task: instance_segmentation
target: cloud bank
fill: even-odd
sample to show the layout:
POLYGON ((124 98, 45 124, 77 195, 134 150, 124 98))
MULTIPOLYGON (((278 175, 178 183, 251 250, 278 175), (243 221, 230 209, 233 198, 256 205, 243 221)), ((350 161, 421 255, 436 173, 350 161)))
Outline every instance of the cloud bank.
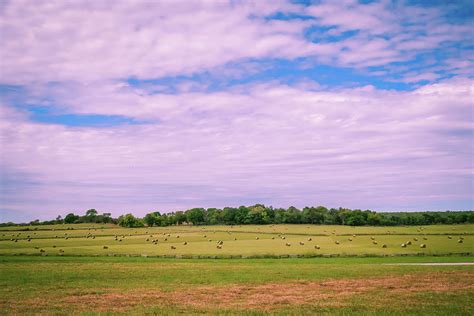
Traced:
POLYGON ((152 210, 168 211, 198 206, 211 207, 259 203, 281 206, 329 205, 381 210, 470 209, 473 202, 473 138, 472 19, 452 19, 453 6, 429 7, 387 2, 323 2, 307 5, 287 2, 213 1, 122 1, 5 2, 0 9, 1 44, 0 111, 1 160, 0 221, 42 219, 91 207, 119 214, 129 210, 141 215, 152 210), (328 78, 347 80, 349 70, 358 74, 348 85, 328 78))

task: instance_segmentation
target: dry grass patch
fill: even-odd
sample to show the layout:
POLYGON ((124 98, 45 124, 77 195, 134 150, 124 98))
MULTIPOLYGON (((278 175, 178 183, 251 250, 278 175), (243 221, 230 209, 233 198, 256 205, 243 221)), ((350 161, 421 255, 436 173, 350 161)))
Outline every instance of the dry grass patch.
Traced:
POLYGON ((304 281, 285 283, 271 283, 256 285, 205 286, 180 289, 168 292, 159 290, 143 289, 126 290, 110 289, 92 292, 70 293, 65 293, 61 296, 47 299, 40 297, 26 301, 10 302, 2 302, 2 310, 12 314, 19 314, 27 312, 40 312, 46 310, 57 310, 83 312, 124 312, 143 307, 163 307, 168 308, 177 307, 184 309, 205 311, 230 310, 276 311, 283 308, 287 309, 293 306, 346 307, 351 305, 351 299, 366 295, 371 297, 380 296, 378 300, 368 300, 367 304, 377 308, 382 304, 386 304, 395 297, 400 302, 406 302, 411 301, 416 293, 427 292, 441 292, 474 291, 474 271, 447 271, 441 272, 421 273, 363 279, 347 279, 329 280, 317 282, 311 281, 304 281))

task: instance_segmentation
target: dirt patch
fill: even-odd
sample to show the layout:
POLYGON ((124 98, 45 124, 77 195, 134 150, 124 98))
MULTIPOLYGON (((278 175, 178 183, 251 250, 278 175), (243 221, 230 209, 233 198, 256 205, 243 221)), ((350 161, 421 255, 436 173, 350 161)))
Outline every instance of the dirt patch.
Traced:
POLYGON ((474 290, 474 272, 466 271, 454 271, 450 272, 441 272, 382 277, 383 278, 326 280, 320 282, 306 281, 286 283, 274 283, 255 285, 209 286, 192 287, 168 292, 157 290, 144 289, 126 290, 110 289, 98 291, 67 293, 53 299, 36 298, 25 302, 10 302, 3 306, 14 314, 22 312, 22 307, 29 306, 34 306, 36 311, 43 309, 50 310, 57 308, 61 310, 109 312, 123 312, 134 308, 155 306, 170 307, 175 307, 200 310, 217 310, 221 309, 242 310, 271 311, 294 305, 311 305, 327 307, 347 306, 350 302, 350 298, 371 293, 382 293, 388 297, 407 297, 411 294, 419 292, 447 292, 463 290, 474 290))

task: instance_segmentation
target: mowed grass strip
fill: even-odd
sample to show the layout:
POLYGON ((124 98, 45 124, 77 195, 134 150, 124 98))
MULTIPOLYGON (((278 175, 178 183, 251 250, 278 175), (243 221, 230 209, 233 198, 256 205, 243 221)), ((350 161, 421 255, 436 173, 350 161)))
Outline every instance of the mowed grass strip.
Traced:
POLYGON ((192 313, 288 313, 292 314, 321 312, 334 313, 357 311, 363 314, 372 313, 390 313, 397 314, 422 312, 429 313, 470 314, 474 313, 472 300, 474 280, 474 268, 470 266, 387 266, 383 263, 429 261, 441 262, 458 261, 472 261, 472 257, 342 258, 215 260, 171 260, 151 258, 31 257, 6 257, 0 257, 0 309, 3 314, 58 313, 146 313, 171 314, 175 312, 192 313))

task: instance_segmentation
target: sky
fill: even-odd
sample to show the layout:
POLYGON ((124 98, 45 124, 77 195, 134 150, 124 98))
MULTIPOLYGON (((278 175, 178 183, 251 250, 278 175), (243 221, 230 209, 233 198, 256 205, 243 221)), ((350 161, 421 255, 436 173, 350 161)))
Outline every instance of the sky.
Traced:
POLYGON ((118 215, 130 212, 140 216, 152 211, 168 212, 196 207, 223 207, 262 203, 276 207, 319 205, 387 211, 446 210, 474 210, 474 107, 474 1, 223 1, 164 0, 148 1, 123 0, 67 1, 0 0, 0 222, 50 219, 72 212, 82 214, 89 208, 118 215))

